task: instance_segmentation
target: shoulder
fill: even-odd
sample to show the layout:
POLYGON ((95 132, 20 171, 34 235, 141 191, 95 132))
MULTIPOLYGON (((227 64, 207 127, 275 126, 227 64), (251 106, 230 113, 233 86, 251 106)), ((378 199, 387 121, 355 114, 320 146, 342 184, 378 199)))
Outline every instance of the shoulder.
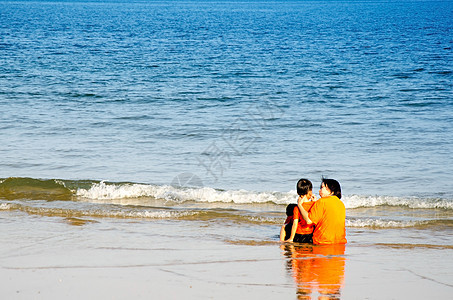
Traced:
POLYGON ((321 210, 325 209, 333 202, 335 202, 336 201, 331 198, 334 198, 339 199, 335 196, 330 196, 326 197, 323 197, 314 202, 313 207, 312 205, 312 210, 321 210))
POLYGON ((308 202, 304 202, 302 205, 304 209, 308 211, 316 202, 317 201, 310 201, 308 202))
POLYGON ((345 208, 345 206, 343 202, 336 196, 331 196, 323 198, 324 203, 324 207, 328 210, 344 210, 345 208))
POLYGON ((322 198, 321 198, 316 201, 314 201, 314 205, 312 206, 321 206, 325 205, 325 204, 328 200, 329 197, 324 197, 322 198))
POLYGON ((333 196, 324 197, 319 199, 317 202, 326 203, 330 202, 334 202, 341 201, 338 197, 333 195, 333 196))
POLYGON ((329 202, 336 203, 344 203, 336 196, 331 196, 327 197, 329 202))

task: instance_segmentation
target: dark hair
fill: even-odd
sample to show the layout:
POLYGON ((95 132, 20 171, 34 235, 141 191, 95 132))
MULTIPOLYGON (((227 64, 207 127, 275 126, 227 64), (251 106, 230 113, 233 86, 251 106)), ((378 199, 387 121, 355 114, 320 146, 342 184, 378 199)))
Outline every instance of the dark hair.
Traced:
POLYGON ((308 192, 312 190, 313 187, 311 181, 307 179, 300 179, 297 183, 296 187, 297 189, 297 194, 301 196, 308 194, 308 192))
POLYGON ((298 205, 294 204, 289 204, 286 208, 286 215, 289 216, 293 216, 294 208, 298 205))
POLYGON ((321 187, 323 182, 325 186, 336 196, 340 199, 341 199, 341 190, 340 183, 337 181, 333 179, 328 179, 323 177, 322 180, 321 187))

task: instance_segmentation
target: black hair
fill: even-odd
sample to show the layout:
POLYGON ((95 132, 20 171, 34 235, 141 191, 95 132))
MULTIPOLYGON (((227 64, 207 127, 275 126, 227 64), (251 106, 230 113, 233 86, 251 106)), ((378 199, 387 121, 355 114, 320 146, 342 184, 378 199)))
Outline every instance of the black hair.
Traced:
POLYGON ((297 183, 296 187, 297 189, 297 194, 301 196, 308 194, 308 192, 312 190, 313 187, 311 181, 307 179, 300 179, 297 183))
POLYGON ((339 182, 333 179, 324 178, 323 176, 322 180, 321 187, 323 182, 325 186, 336 196, 340 199, 341 199, 341 187, 339 182))
POLYGON ((294 204, 289 204, 286 208, 286 215, 289 216, 293 216, 294 208, 298 205, 294 204))

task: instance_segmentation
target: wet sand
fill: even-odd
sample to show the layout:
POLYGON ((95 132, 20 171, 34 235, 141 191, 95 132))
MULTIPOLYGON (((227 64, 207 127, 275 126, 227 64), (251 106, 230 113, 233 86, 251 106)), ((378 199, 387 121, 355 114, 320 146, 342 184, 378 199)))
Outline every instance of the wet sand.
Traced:
POLYGON ((112 219, 91 220, 83 219, 67 219, 59 217, 39 217, 18 212, 3 212, 0 216, 2 244, 0 248, 0 279, 2 283, 0 294, 3 299, 151 299, 229 299, 236 298, 269 299, 279 297, 283 299, 316 299, 323 294, 329 299, 402 299, 449 298, 453 292, 452 257, 453 250, 450 246, 428 247, 422 245, 414 246, 397 246, 386 243, 367 244, 363 242, 363 232, 350 232, 348 246, 334 250, 317 247, 282 245, 268 234, 279 231, 276 226, 262 226, 260 232, 255 228, 240 228, 231 223, 216 226, 209 222, 136 221, 112 219), (251 230, 262 236, 268 235, 268 239, 250 239, 251 230), (228 231, 235 232, 234 239, 226 239, 228 231))

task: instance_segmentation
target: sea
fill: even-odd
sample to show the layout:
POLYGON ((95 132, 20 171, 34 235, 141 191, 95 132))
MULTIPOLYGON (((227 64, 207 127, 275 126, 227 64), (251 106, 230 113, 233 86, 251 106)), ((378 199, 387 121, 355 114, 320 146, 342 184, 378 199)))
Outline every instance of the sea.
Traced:
MULTIPOLYGON (((346 221, 348 245, 410 249, 419 247, 438 250, 451 256, 453 247, 453 1, 398 0, 240 1, 181 0, 29 1, 0 0, 0 222, 6 224, 28 218, 46 220, 84 227, 112 221, 127 224, 167 224, 183 227, 203 221, 213 230, 215 223, 226 229, 206 238, 258 246, 264 243, 277 243, 287 204, 296 202, 295 185, 300 178, 311 179, 316 195, 323 176, 340 181, 347 214, 346 221)), ((448 276, 438 280, 445 286, 453 265, 451 258, 443 271, 432 276, 448 276)))

